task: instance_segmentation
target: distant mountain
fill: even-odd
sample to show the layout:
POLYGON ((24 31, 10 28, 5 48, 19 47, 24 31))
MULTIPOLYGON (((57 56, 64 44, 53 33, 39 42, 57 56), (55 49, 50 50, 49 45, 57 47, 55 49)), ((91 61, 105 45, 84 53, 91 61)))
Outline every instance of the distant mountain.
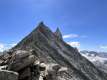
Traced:
POLYGON ((102 52, 88 51, 80 51, 81 54, 89 60, 96 66, 100 69, 106 72, 107 72, 107 53, 106 52, 102 52))
POLYGON ((64 41, 62 37, 62 35, 59 29, 56 30, 56 32, 52 32, 42 21, 37 27, 36 29, 35 29, 27 36, 22 40, 14 47, 10 50, 32 50, 34 51, 34 55, 36 55, 40 61, 50 65, 52 63, 59 64, 59 65, 67 68, 67 71, 63 72, 58 76, 60 79, 61 80, 107 80, 107 74, 102 71, 101 71, 90 62, 89 60, 82 56, 81 55, 77 49, 78 48, 74 48, 69 45, 65 42, 64 41))

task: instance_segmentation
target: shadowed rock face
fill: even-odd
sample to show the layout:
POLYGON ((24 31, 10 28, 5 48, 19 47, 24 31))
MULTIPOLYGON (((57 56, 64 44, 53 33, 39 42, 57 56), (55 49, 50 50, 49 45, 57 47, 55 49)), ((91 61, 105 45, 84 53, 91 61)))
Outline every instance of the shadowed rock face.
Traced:
POLYGON ((56 37, 61 40, 63 40, 62 35, 59 29, 58 27, 55 33, 56 37))
POLYGON ((18 73, 11 71, 4 70, 0 70, 0 80, 18 80, 18 73))
MULTIPOLYGON (((60 73, 56 73, 58 77, 57 76, 58 80, 107 80, 107 74, 106 74, 103 72, 99 70, 90 62, 85 58, 81 56, 77 49, 74 48, 65 43, 62 38, 62 34, 60 33, 59 29, 54 33, 45 25, 44 25, 42 21, 37 27, 36 29, 35 29, 18 44, 13 48, 11 49, 14 50, 19 50, 17 49, 26 50, 33 50, 33 54, 37 57, 38 57, 40 61, 46 63, 46 64, 50 64, 53 63, 58 64, 63 67, 67 67, 67 70, 65 71, 61 71, 60 73)), ((51 73, 50 75, 52 75, 51 73)))

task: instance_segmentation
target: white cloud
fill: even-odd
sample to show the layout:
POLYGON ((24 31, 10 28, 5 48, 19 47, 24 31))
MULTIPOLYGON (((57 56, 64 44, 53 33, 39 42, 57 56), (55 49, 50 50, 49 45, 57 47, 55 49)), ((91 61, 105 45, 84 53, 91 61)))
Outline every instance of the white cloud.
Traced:
POLYGON ((4 50, 4 46, 1 42, 0 44, 0 51, 3 51, 4 50))
POLYGON ((107 45, 103 45, 105 46, 100 46, 101 49, 107 49, 107 45))
POLYGON ((68 35, 63 35, 64 40, 65 39, 70 38, 86 38, 88 37, 84 35, 72 34, 66 34, 68 35))
POLYGON ((12 47, 13 47, 17 44, 15 43, 11 43, 13 44, 7 44, 10 45, 12 47))
POLYGON ((64 35, 63 37, 64 39, 69 38, 76 38, 80 36, 76 34, 67 34, 69 35, 64 35))
POLYGON ((80 45, 80 42, 68 42, 66 43, 74 47, 78 47, 79 49, 80 45))
POLYGON ((15 43, 8 44, 2 43, 0 43, 0 52, 5 51, 3 50, 7 50, 16 45, 15 43))

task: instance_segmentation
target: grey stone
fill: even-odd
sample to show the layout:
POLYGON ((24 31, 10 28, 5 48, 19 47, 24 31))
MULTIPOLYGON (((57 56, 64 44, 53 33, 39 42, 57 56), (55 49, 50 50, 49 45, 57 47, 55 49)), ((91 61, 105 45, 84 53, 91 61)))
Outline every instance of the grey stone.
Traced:
MULTIPOLYGON (((44 61, 44 62, 49 64, 53 62, 53 63, 58 64, 62 66, 67 67, 68 70, 66 72, 66 68, 65 70, 60 69, 59 71, 64 73, 58 76, 62 76, 61 79, 64 78, 64 80, 107 80, 107 74, 101 71, 96 67, 88 60, 82 56, 81 55, 76 48, 74 48, 62 40, 61 39, 61 34, 58 30, 57 32, 57 36, 55 36, 55 33, 54 33, 46 26, 42 23, 40 23, 36 29, 35 29, 27 36, 18 44, 14 47, 11 49, 16 50, 20 49, 25 50, 31 50, 31 49, 35 50, 34 53, 38 58, 40 61, 44 61)), ((13 64, 14 65, 10 68, 17 71, 22 69, 26 67, 26 66, 30 66, 32 62, 27 58, 23 59, 25 60, 21 59, 20 59, 16 61, 12 60, 11 64, 13 64), (19 66, 20 65, 22 66, 19 66)), ((48 72, 49 74, 48 79, 52 80, 54 77, 54 80, 57 80, 56 77, 57 76, 55 71, 53 70, 48 72)), ((55 70, 59 69, 56 67, 55 67, 55 70)))
POLYGON ((22 69, 24 69, 24 68, 33 64, 35 60, 35 56, 34 55, 30 55, 29 57, 23 59, 19 59, 12 62, 14 63, 10 63, 8 67, 9 70, 16 71, 16 72, 22 69))
POLYGON ((16 72, 4 70, 0 70, 0 80, 18 80, 18 73, 16 72))
POLYGON ((32 76, 31 78, 31 72, 29 67, 27 68, 26 68, 20 71, 19 74, 19 79, 22 80, 31 80, 32 76))

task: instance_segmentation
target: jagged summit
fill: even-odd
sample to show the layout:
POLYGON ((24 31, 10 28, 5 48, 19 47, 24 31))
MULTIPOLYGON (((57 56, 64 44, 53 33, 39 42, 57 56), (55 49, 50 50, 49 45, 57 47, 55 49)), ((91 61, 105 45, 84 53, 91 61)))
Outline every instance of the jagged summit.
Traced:
POLYGON ((19 42, 19 44, 12 48, 15 49, 16 47, 20 49, 21 48, 26 49, 27 48, 31 48, 34 44, 34 43, 38 41, 39 44, 40 41, 47 40, 49 42, 54 40, 56 36, 54 34, 49 28, 50 27, 48 27, 42 22, 40 22, 34 30, 22 40, 19 42), (19 46, 20 46, 20 47, 19 48, 19 46))
POLYGON ((60 72, 62 73, 57 77, 60 77, 60 79, 54 79, 57 80, 107 80, 107 74, 104 73, 95 67, 92 63, 82 56, 81 55, 78 51, 78 50, 72 47, 65 42, 63 41, 62 36, 62 35, 59 29, 58 28, 54 34, 42 21, 37 27, 36 29, 35 29, 27 36, 21 41, 20 41, 18 45, 11 49, 15 50, 13 49, 18 50, 16 49, 26 50, 32 50, 30 49, 34 50, 34 53, 36 57, 38 57, 39 60, 42 61, 47 64, 51 64, 52 63, 57 64, 63 67, 67 67, 68 70, 64 72, 60 72), (59 40, 60 38, 62 40, 59 40), (57 39, 58 37, 59 39, 57 39))
POLYGON ((40 25, 44 25, 44 22, 42 21, 38 24, 40 25))
POLYGON ((36 29, 41 28, 47 28, 43 21, 41 21, 38 25, 36 29))
POLYGON ((61 32, 59 28, 57 28, 55 34, 58 38, 58 39, 63 40, 61 32))
POLYGON ((50 30, 44 23, 42 20, 37 26, 31 33, 34 32, 40 31, 41 32, 47 30, 47 29, 50 30))

